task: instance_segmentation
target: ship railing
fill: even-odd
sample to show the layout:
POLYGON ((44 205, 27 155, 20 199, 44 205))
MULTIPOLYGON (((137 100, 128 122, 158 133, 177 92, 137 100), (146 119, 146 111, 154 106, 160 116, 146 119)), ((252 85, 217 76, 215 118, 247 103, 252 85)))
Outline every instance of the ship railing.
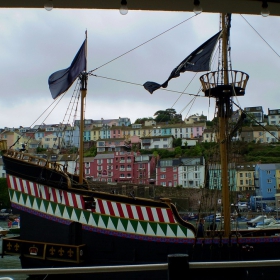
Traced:
POLYGON ((204 92, 211 89, 218 87, 220 85, 224 85, 224 82, 223 77, 226 76, 229 78, 228 85, 231 85, 233 87, 241 88, 245 90, 247 83, 249 79, 249 75, 241 71, 233 70, 224 70, 220 71, 217 71, 209 72, 201 76, 200 79, 202 86, 202 91, 204 92))
POLYGON ((43 166, 51 169, 55 169, 57 171, 64 172, 64 167, 62 164, 55 162, 51 162, 44 158, 39 157, 24 153, 24 152, 12 150, 8 150, 7 153, 8 156, 16 159, 21 160, 32 163, 32 164, 37 165, 43 166))
POLYGON ((164 270, 168 272, 168 279, 173 280, 182 279, 182 275, 186 275, 188 279, 197 279, 197 275, 191 273, 188 277, 188 270, 193 270, 200 271, 204 269, 231 269, 242 268, 246 269, 250 268, 271 267, 280 267, 280 260, 268 260, 244 261, 246 260, 238 261, 228 261, 206 262, 189 262, 189 258, 187 254, 173 254, 168 256, 168 263, 153 264, 133 265, 103 266, 77 267, 53 268, 22 269, 0 269, 0 276, 23 275, 31 275, 72 274, 78 274, 83 273, 83 274, 106 273, 128 272, 151 271, 159 271, 164 270))
POLYGON ((7 149, 7 140, 0 140, 0 151, 6 151, 7 149))

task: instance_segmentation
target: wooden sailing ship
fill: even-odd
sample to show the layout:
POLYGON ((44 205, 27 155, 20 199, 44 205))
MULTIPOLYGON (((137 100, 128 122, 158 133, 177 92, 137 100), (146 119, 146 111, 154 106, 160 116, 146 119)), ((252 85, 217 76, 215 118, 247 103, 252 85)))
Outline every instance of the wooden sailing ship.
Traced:
MULTIPOLYGON (((3 253, 8 254, 20 254, 23 268, 35 268, 50 267, 145 264, 165 263, 169 254, 188 254, 190 261, 207 262, 241 261, 240 267, 226 271, 227 276, 214 269, 204 269, 193 272, 197 278, 222 279, 226 277, 230 279, 252 277, 258 280, 260 275, 264 276, 279 275, 279 267, 252 268, 241 265, 244 260, 260 260, 278 259, 280 246, 280 229, 254 231, 242 230, 237 231, 230 228, 230 211, 228 177, 228 146, 230 139, 227 123, 232 111, 231 97, 244 95, 249 76, 245 73, 229 69, 227 56, 230 15, 222 14, 222 30, 212 38, 214 46, 221 39, 223 52, 222 68, 217 71, 205 73, 200 79, 205 96, 216 99, 219 122, 219 138, 222 174, 222 214, 224 218, 223 229, 205 233, 205 237, 198 237, 196 227, 181 218, 174 204, 168 198, 147 199, 92 190, 81 171, 79 175, 71 174, 62 166, 20 151, 6 150, 3 155, 12 207, 20 213, 21 221, 20 237, 3 239, 3 253)), ((161 271, 151 272, 127 273, 119 273, 112 275, 95 274, 96 279, 167 279, 166 272, 161 271)), ((81 101, 80 144, 83 144, 83 106, 86 95, 87 75, 85 66, 77 75, 80 79, 81 101)), ((194 65, 189 56, 173 73, 173 77, 178 77, 176 71, 183 72, 185 66, 194 65)), ((80 154, 79 165, 82 171, 83 158, 80 154)), ((81 145, 80 151, 84 151, 81 145)))

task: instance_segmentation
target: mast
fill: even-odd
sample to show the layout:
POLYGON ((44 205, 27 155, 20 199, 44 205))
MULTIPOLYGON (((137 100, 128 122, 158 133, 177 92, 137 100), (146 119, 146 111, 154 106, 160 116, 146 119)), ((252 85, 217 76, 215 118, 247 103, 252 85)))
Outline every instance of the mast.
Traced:
MULTIPOLYGON (((228 168, 228 139, 227 135, 228 121, 231 113, 230 100, 230 96, 226 95, 222 95, 217 98, 218 104, 219 132, 220 150, 221 172, 222 197, 222 201, 224 220, 224 232, 225 236, 229 236, 230 232, 230 203, 229 199, 228 168)), ((229 30, 228 30, 230 23, 225 21, 228 19, 227 14, 222 14, 222 28, 223 32, 222 37, 222 64, 224 84, 225 86, 229 84, 228 71, 228 52, 227 54, 228 46, 228 40, 229 30)))
MULTIPOLYGON (((84 108, 85 100, 87 92, 87 68, 86 66, 86 71, 82 73, 81 82, 81 89, 80 87, 81 95, 81 102, 80 121, 80 139, 79 158, 79 183, 82 184, 83 182, 83 170, 84 170, 83 166, 83 162, 84 142, 84 118, 85 120, 84 112, 84 108)), ((85 52, 87 58, 87 31, 85 33, 86 39, 85 52)))
POLYGON ((245 89, 249 78, 248 74, 240 71, 229 69, 228 61, 229 41, 229 32, 231 16, 230 14, 221 14, 222 22, 222 70, 210 72, 201 76, 200 79, 202 86, 202 90, 205 94, 206 97, 212 97, 216 99, 216 103, 218 110, 217 114, 219 122, 219 130, 218 139, 220 150, 221 176, 222 201, 224 221, 224 236, 229 237, 231 232, 230 221, 230 204, 229 193, 228 158, 229 144, 230 142, 229 121, 232 111, 232 97, 243 96, 245 93, 245 89))

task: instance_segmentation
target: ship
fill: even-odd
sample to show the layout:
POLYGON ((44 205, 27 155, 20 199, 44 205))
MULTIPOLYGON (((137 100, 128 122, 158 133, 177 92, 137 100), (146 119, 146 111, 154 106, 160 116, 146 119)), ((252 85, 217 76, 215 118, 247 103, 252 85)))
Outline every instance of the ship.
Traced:
MULTIPOLYGON (((182 219, 176 207, 169 198, 141 198, 134 194, 122 194, 110 193, 92 188, 82 172, 83 156, 79 156, 79 174, 72 174, 67 171, 67 167, 27 153, 24 148, 20 151, 9 149, 1 142, 3 161, 6 169, 8 189, 12 206, 21 216, 20 236, 15 238, 4 238, 3 243, 3 254, 19 254, 22 268, 83 267, 166 263, 168 254, 188 254, 190 262, 221 262, 240 261, 240 267, 219 269, 208 268, 191 270, 185 277, 201 279, 205 277, 209 279, 264 279, 276 279, 280 273, 280 269, 277 265, 266 267, 247 267, 241 263, 249 260, 261 262, 267 260, 278 260, 280 247, 280 228, 252 230, 244 229, 236 230, 231 228, 230 191, 228 180, 228 152, 231 139, 237 128, 228 131, 228 121, 232 113, 233 97, 245 95, 246 86, 250 76, 242 71, 232 70, 228 61, 231 14, 221 14, 221 26, 219 31, 179 64, 171 73, 167 81, 162 84, 147 81, 143 87, 151 93, 161 87, 166 88, 170 80, 179 77, 184 71, 207 72, 200 77, 201 86, 205 97, 216 100, 219 131, 218 137, 222 183, 222 211, 223 223, 222 228, 205 231, 202 237, 195 225, 182 219), (209 71, 209 64, 214 48, 218 43, 221 45, 222 63, 218 71, 209 71)), ((53 73, 48 80, 53 99, 67 91, 74 81, 78 78, 81 100, 80 141, 79 152, 83 151, 84 104, 87 93, 88 75, 86 61, 86 38, 69 68, 53 73)), ((93 279, 167 279, 167 271, 142 271, 135 273, 123 273, 95 274, 93 279)), ((85 278, 91 277, 85 274, 85 278)))

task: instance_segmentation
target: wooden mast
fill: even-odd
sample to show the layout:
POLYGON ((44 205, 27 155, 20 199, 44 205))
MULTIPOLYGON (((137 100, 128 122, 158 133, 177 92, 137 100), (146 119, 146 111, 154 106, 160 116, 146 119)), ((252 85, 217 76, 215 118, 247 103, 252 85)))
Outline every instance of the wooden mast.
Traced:
MULTIPOLYGON (((83 182, 83 173, 84 167, 83 162, 84 142, 84 118, 85 120, 84 112, 84 108, 85 100, 87 92, 87 65, 86 68, 85 72, 82 73, 81 84, 81 90, 80 88, 81 94, 81 102, 80 121, 80 139, 79 158, 79 183, 82 184, 83 182)), ((85 50, 85 53, 87 59, 87 30, 85 33, 86 37, 85 50)))
POLYGON ((206 97, 211 97, 216 99, 216 103, 218 110, 217 115, 219 122, 219 129, 218 140, 220 147, 221 177, 222 199, 224 222, 224 236, 229 237, 231 232, 230 221, 230 201, 229 197, 230 189, 229 191, 228 158, 228 153, 230 138, 229 128, 228 123, 232 113, 231 98, 235 96, 245 96, 245 89, 250 75, 240 71, 229 69, 228 60, 228 50, 229 52, 228 44, 229 30, 231 18, 231 14, 221 14, 222 22, 222 68, 221 70, 209 72, 201 76, 200 79, 202 86, 202 90, 205 94, 206 97))
MULTIPOLYGON (((218 108, 220 141, 220 153, 221 167, 221 171, 222 181, 221 179, 222 187, 222 201, 224 220, 224 234, 227 238, 230 233, 230 203, 229 199, 228 168, 228 136, 227 138, 228 121, 230 114, 230 98, 227 94, 226 96, 220 96, 218 99, 218 108)), ((229 85, 228 70, 228 34, 228 30, 227 14, 222 14, 222 28, 223 32, 222 39, 222 56, 224 81, 224 85, 229 85)))

